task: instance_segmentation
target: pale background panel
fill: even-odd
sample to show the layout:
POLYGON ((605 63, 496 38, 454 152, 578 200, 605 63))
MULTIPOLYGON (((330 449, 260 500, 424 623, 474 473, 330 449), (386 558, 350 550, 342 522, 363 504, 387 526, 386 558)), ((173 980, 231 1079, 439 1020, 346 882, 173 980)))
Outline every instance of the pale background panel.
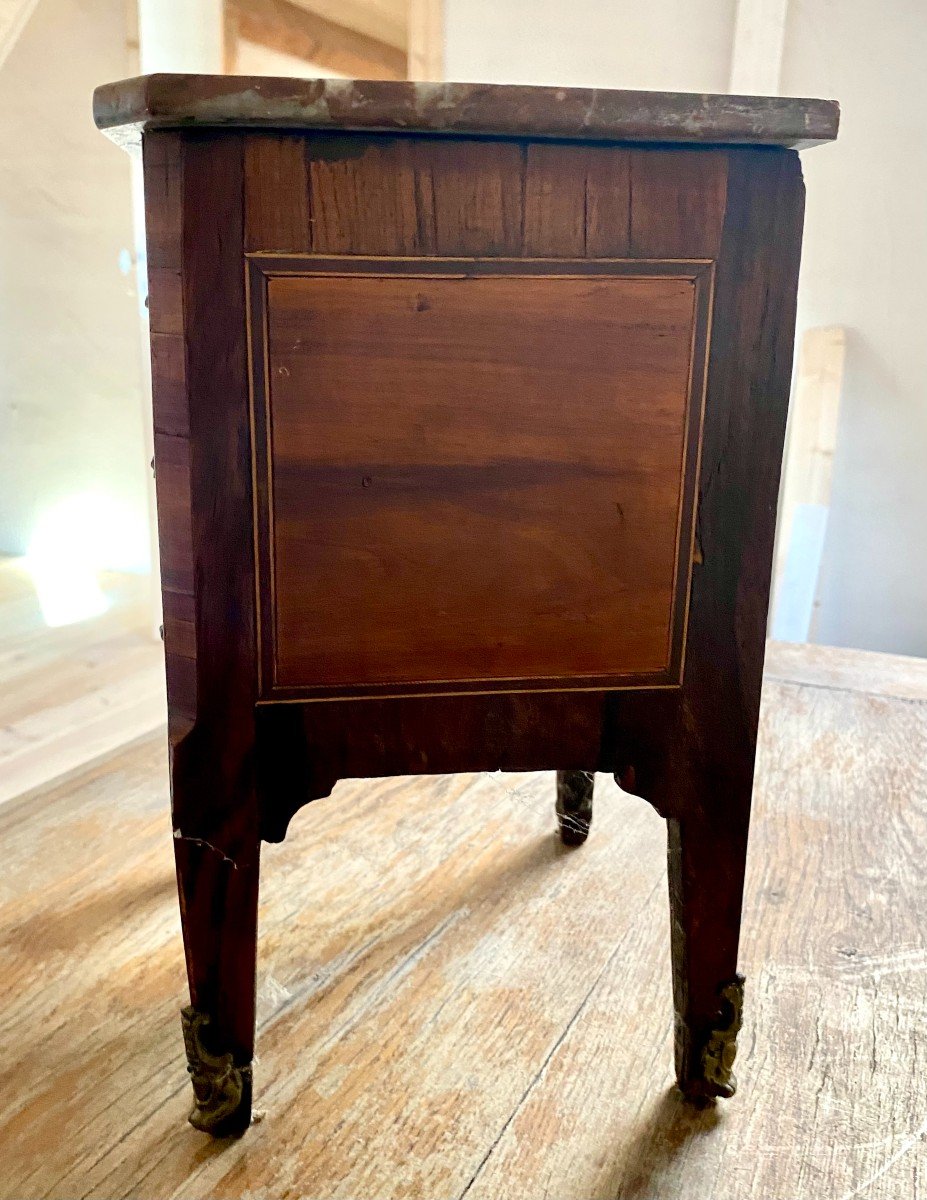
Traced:
POLYGON ((90 117, 90 95, 101 79, 121 76, 133 69, 124 0, 40 0, 0 70, 0 355, 0 552, 23 553, 43 510, 77 493, 102 492, 116 520, 129 528, 126 536, 113 539, 112 567, 144 569, 148 560, 147 504, 142 423, 142 358, 134 268, 129 159, 95 130, 90 117))
MULTIPOLYGON (((808 210, 798 329, 835 325, 846 328, 847 350, 831 505, 821 576, 816 638, 822 642, 927 655, 927 493, 922 465, 927 449, 927 341, 920 332, 920 279, 927 261, 927 225, 921 208, 927 156, 920 128, 920 85, 927 53, 927 9, 916 0, 843 0, 771 0, 751 6, 780 26, 781 92, 839 98, 844 114, 839 142, 804 155, 808 210)), ((110 539, 105 567, 144 567, 148 557, 145 410, 128 161, 91 127, 88 98, 95 84, 136 70, 131 1, 118 0, 38 0, 0 72, 0 372, 0 553, 23 553, 44 510, 58 501, 91 489, 101 493, 130 536, 110 539)), ((735 27, 746 0, 659 0, 646 4, 592 0, 446 0, 443 44, 446 78, 725 92, 731 82, 735 27)), ((160 69, 218 69, 220 0, 142 0, 143 61, 160 69)), ((339 9, 341 19, 394 42, 402 36, 404 6, 397 0, 370 0, 365 26, 355 0, 339 9)), ((312 65, 244 46, 240 70, 309 73, 312 65)), ((751 69, 762 70, 761 50, 751 69)))
POLYGON ((727 90, 735 11, 734 0, 622 0, 610 3, 588 0, 445 0, 446 42, 446 75, 447 79, 664 90, 723 92, 727 90))
POLYGON ((923 276, 927 267, 927 221, 923 200, 927 177, 927 149, 923 128, 923 88, 927 55, 927 8, 917 0, 841 0, 790 0, 782 76, 783 92, 832 95, 842 102, 840 140, 802 157, 807 190, 805 247, 800 285, 799 326, 844 325, 848 334, 828 533, 823 560, 817 639, 824 643, 927 655, 927 400, 927 338, 924 334, 923 276))

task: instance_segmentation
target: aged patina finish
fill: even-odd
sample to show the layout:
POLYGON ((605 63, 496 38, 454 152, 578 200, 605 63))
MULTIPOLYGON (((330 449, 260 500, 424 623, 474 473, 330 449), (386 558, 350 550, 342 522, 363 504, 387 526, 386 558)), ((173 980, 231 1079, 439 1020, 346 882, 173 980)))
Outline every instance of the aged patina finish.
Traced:
POLYGON ((719 991, 722 1004, 720 1023, 712 1029, 702 1053, 701 1064, 703 1078, 709 1095, 725 1098, 729 1098, 736 1093, 737 1081, 732 1072, 737 1050, 737 1037, 742 1025, 742 1020, 745 978, 739 974, 719 991))
POLYGON ((249 1112, 252 1086, 252 1069, 250 1065, 236 1066, 231 1053, 214 1053, 207 1049, 203 1039, 208 1039, 210 1017, 187 1005, 181 1012, 182 1030, 194 1095, 194 1105, 188 1117, 189 1122, 197 1129, 215 1136, 226 1136, 242 1132, 249 1122, 243 1118, 249 1112))
POLYGON ((384 81, 201 75, 153 74, 99 87, 93 100, 96 124, 122 145, 137 145, 142 131, 168 128, 225 126, 273 129, 326 129, 449 134, 507 135, 592 141, 603 139, 642 142, 776 146, 802 148, 833 140, 837 133, 838 106, 832 101, 787 97, 766 97, 457 82, 384 81))
POLYGON ((594 771, 612 773, 667 820, 677 1083, 694 1099, 729 1095, 741 1001, 737 964, 778 485, 789 395, 804 193, 796 147, 833 139, 839 112, 831 101, 505 86, 162 75, 105 86, 95 95, 95 119, 118 142, 143 148, 155 445, 176 864, 191 1002, 184 1024, 196 1102, 193 1124, 212 1133, 238 1132, 250 1121, 260 842, 282 840, 293 814, 344 779, 484 771, 557 771, 560 836, 576 844, 589 832, 594 771))

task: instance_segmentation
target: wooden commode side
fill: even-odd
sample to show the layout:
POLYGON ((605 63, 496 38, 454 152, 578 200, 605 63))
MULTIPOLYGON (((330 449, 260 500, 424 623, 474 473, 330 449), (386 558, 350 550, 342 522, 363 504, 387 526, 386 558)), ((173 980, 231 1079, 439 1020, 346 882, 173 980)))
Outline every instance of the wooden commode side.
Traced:
POLYGON ((156 470, 170 728, 173 830, 191 1002, 182 1017, 197 1129, 239 1134, 250 1123, 260 842, 282 840, 293 813, 344 778, 487 770, 556 770, 560 838, 575 846, 589 834, 595 771, 609 771, 667 819, 677 1082, 688 1097, 729 1096, 744 991, 737 958, 779 470, 788 399, 804 193, 797 150, 836 136, 837 106, 825 101, 520 87, 153 75, 97 89, 95 118, 116 140, 143 153, 148 244, 156 470))

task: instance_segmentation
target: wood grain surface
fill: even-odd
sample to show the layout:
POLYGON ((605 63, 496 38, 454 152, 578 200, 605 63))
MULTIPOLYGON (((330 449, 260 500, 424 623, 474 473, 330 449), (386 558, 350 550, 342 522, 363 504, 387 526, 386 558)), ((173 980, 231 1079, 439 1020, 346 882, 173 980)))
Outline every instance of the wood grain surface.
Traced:
MULTIPOLYGON (((749 230, 749 237, 779 239, 774 213, 788 220, 800 191, 796 157, 786 153, 616 146, 571 145, 375 136, 358 133, 267 134, 245 138, 245 245, 254 263, 293 256, 376 258, 382 271, 404 271, 409 257, 478 255, 504 273, 511 255, 540 262, 580 255, 589 272, 609 271, 612 258, 631 257, 636 271, 657 271, 667 255, 699 260, 697 270, 720 258, 725 241, 727 300, 714 314, 723 324, 740 312, 720 362, 746 370, 772 313, 789 312, 793 279, 761 255, 752 274, 741 271, 736 257, 755 252, 754 242, 740 246, 739 229, 749 230), (757 304, 771 287, 782 290, 780 302, 757 304), (725 235, 724 214, 729 204, 734 215, 725 235), (749 223, 743 220, 744 204, 756 212, 749 223)), ((615 697, 597 690, 565 698, 548 691, 522 700, 502 695, 487 696, 477 706, 466 700, 376 702, 316 702, 301 729, 295 713, 263 707, 258 714, 258 752, 263 834, 279 840, 290 813, 308 796, 324 795, 337 777, 473 767, 606 769, 628 751, 616 745, 621 730, 632 740, 639 730, 667 720, 667 713, 627 711, 615 697)), ((703 541, 697 551, 719 565, 732 562, 741 534, 725 535, 717 553, 703 541)), ((746 405, 749 398, 721 374, 715 408, 746 405)), ((775 459, 777 442, 767 433, 760 456, 752 459, 758 480, 775 459)), ((754 380, 759 394, 784 400, 778 377, 754 380)), ((265 521, 270 499, 257 472, 257 521, 265 521)), ((679 576, 689 570, 691 538, 680 537, 679 576)), ((254 427, 257 463, 267 461, 260 419, 254 427)), ((262 616, 264 651, 272 641, 265 595, 262 616)), ((772 519, 766 514, 741 514, 748 523, 772 519)), ((736 492, 727 490, 732 514, 739 504, 736 492)), ((791 264, 790 255, 778 255, 777 262, 791 264)), ((748 584, 763 593, 762 579, 748 584)), ((774 371, 774 363, 753 366, 774 371)))
POLYGON ((45 623, 33 580, 24 559, 0 556, 0 804, 23 793, 80 770, 137 737, 145 736, 160 728, 166 719, 163 652, 147 627, 150 614, 150 589, 147 577, 105 572, 99 582, 109 607, 101 616, 50 629, 45 623))
POLYGON ((927 677, 918 658, 880 654, 876 652, 817 645, 769 641, 767 645, 764 672, 765 678, 780 681, 806 682, 839 690, 856 691, 908 699, 927 700, 927 677))
POLYGON ((867 654, 852 674, 850 653, 817 648, 787 652, 796 683, 782 675, 765 686, 741 963, 749 978, 737 1097, 719 1108, 691 1109, 672 1090, 663 824, 645 804, 598 778, 595 822, 585 848, 562 850, 555 836, 551 776, 477 776, 347 783, 300 815, 286 843, 265 852, 258 1004, 260 1033, 256 1104, 265 1116, 241 1141, 211 1143, 183 1123, 189 1097, 175 1012, 182 970, 161 735, 117 754, 70 783, 0 808, 0 841, 5 867, 0 887, 0 1195, 11 1200, 167 1197, 559 1198, 563 1200, 796 1200, 917 1200, 927 1186, 927 1106, 923 1084, 927 808, 927 665, 867 654), (849 690, 834 683, 842 672, 854 675, 849 690))
POLYGON ((476 260, 319 260, 309 257, 254 260, 258 329, 268 328, 265 352, 253 354, 264 396, 255 414, 267 427, 268 552, 261 592, 268 597, 265 696, 298 689, 354 695, 366 687, 403 691, 504 690, 501 686, 602 686, 608 681, 679 683, 686 606, 700 421, 710 275, 699 265, 607 263, 476 260))
MULTIPOLYGON (((681 1086, 694 1096, 733 1095, 730 1064, 739 1007, 738 945, 776 494, 787 400, 803 196, 798 155, 783 149, 592 148, 581 173, 572 146, 531 159, 528 141, 317 134, 265 146, 266 133, 197 129, 146 135, 154 271, 179 271, 179 286, 160 295, 182 308, 157 325, 156 451, 162 540, 177 564, 168 600, 184 599, 167 637, 170 662, 188 661, 186 679, 169 673, 173 829, 191 1001, 208 1029, 204 1054, 234 1059, 229 1085, 237 1130, 249 1121, 259 840, 279 840, 292 813, 343 778, 486 769, 614 770, 668 819, 676 1069, 681 1086), (257 634, 271 650, 271 678, 293 694, 262 692, 257 634), (605 229, 627 246, 628 260, 599 259, 605 229), (476 706, 432 704, 469 686, 480 695, 476 706), (257 578, 250 534, 274 546, 257 578), (562 258, 563 246, 582 230, 582 258, 562 258), (692 432, 705 382, 703 438, 692 432), (265 385, 249 392, 246 355, 265 385), (242 339, 249 312, 264 341, 242 339), (256 292, 253 284, 258 262, 272 265, 256 292), (520 685, 528 693, 518 706, 505 693, 520 685), (707 296, 714 281, 710 340, 707 296)), ((195 1065, 204 1055, 187 1039, 203 1129, 219 1111, 195 1065)))

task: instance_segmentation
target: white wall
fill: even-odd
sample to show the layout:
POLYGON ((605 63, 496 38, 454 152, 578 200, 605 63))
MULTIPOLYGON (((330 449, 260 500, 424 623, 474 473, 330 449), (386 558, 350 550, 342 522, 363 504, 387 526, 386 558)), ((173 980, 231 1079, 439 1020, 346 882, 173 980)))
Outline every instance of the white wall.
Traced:
POLYGON ((848 340, 830 519, 822 573, 822 601, 816 638, 828 643, 927 656, 927 316, 923 280, 927 271, 927 143, 924 126, 924 85, 927 79, 927 6, 920 0, 790 0, 781 83, 784 93, 837 97, 843 109, 839 141, 802 155, 807 191, 805 246, 800 288, 799 325, 844 324, 848 340))
MULTIPOLYGON (((843 117, 839 142, 802 154, 809 199, 799 305, 799 328, 837 324, 848 326, 848 351, 817 637, 822 642, 927 656, 927 340, 922 278, 927 274, 927 139, 924 132, 923 84, 927 78, 927 5, 920 0, 790 0, 783 57, 781 92, 840 99, 843 117)), ((447 78, 678 90, 728 90, 736 6, 726 0, 447 0, 447 78)))
MULTIPOLYGON (((803 154, 808 203, 799 324, 844 324, 848 329, 848 352, 818 633, 821 641, 927 655, 927 338, 922 331, 921 279, 927 267, 927 145, 922 126, 924 64, 927 60, 927 6, 919 0, 790 0, 782 72, 782 92, 838 98, 844 113, 839 142, 803 154)), ((0 73, 0 511, 0 551, 22 552, 43 510, 60 498, 102 489, 116 519, 136 532, 110 566, 142 566, 148 548, 141 369, 134 275, 119 271, 120 254, 132 248, 128 158, 94 130, 88 109, 93 86, 134 70, 126 40, 126 0, 41 0, 0 73)), ((735 4, 726 0, 446 0, 446 72, 447 78, 724 92, 729 78, 735 4)), ((189 21, 191 0, 170 0, 189 21)), ((197 7, 211 10, 218 0, 197 0, 197 7)), ((164 0, 145 0, 162 16, 164 0)))
POLYGON ((224 59, 223 0, 137 0, 138 8, 140 55, 140 69, 142 73, 165 72, 222 73, 224 59))
POLYGON ((729 73, 735 5, 734 0, 445 0, 446 26, 445 75, 448 80, 527 83, 665 90, 726 91, 729 73))
POLYGON ((115 530, 108 566, 143 569, 148 559, 148 527, 141 397, 142 375, 135 282, 131 264, 132 237, 129 158, 96 132, 90 114, 92 90, 98 83, 123 76, 131 69, 124 0, 41 0, 0 72, 0 518, 0 552, 25 552, 32 532, 48 507, 86 492, 97 492, 115 530))

